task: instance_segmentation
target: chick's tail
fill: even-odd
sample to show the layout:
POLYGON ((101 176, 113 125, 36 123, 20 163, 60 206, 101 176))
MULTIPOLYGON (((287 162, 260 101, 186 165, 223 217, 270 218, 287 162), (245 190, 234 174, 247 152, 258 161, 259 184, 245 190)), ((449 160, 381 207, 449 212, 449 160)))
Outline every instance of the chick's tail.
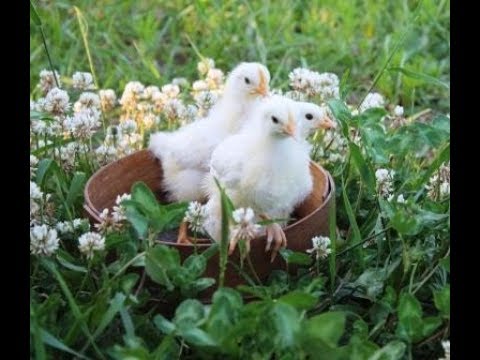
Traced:
POLYGON ((202 190, 208 200, 205 206, 206 217, 203 225, 204 229, 213 240, 217 242, 221 242, 221 196, 220 191, 215 181, 214 175, 211 173, 207 173, 204 177, 202 181, 202 190))
POLYGON ((163 176, 162 186, 168 195, 168 200, 173 201, 197 201, 202 202, 205 198, 201 188, 202 181, 204 176, 204 172, 200 170, 192 168, 186 169, 181 168, 171 157, 166 157, 162 163, 164 173, 163 176))
POLYGON ((220 198, 216 196, 211 197, 205 205, 205 211, 206 215, 205 219, 203 223, 203 228, 212 239, 217 242, 221 242, 221 209, 220 198))
POLYGON ((158 132, 151 135, 148 148, 156 157, 163 161, 166 156, 167 156, 171 149, 171 138, 172 134, 163 132, 158 132))

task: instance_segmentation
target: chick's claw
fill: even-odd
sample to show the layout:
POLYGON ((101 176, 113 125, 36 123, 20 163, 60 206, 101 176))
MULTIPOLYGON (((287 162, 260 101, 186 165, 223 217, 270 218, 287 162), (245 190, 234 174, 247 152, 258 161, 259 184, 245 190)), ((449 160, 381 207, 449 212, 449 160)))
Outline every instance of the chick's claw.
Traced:
MULTIPOLYGON (((234 252, 239 240, 239 239, 235 237, 230 240, 229 247, 228 255, 232 255, 233 253, 234 252)), ((248 253, 250 250, 250 240, 245 240, 245 244, 246 252, 248 253)))
POLYGON ((265 251, 268 251, 270 248, 273 241, 274 245, 272 251, 271 258, 271 262, 273 262, 278 252, 281 247, 286 247, 287 243, 286 237, 284 232, 280 225, 274 223, 267 226, 266 229, 267 239, 267 243, 265 251))
POLYGON ((192 244, 192 243, 188 235, 188 223, 186 222, 182 222, 179 228, 178 236, 177 239, 177 243, 180 244, 192 244))

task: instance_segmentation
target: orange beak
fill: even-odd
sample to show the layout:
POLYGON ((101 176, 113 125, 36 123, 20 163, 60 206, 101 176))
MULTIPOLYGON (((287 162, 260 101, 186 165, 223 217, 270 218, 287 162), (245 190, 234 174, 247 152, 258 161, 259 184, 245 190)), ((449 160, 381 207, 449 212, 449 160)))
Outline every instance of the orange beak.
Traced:
POLYGON ((318 128, 325 129, 335 129, 337 125, 336 124, 330 117, 326 116, 325 116, 318 127, 318 128))
POLYGON ((268 95, 269 89, 269 88, 266 77, 264 73, 260 68, 258 71, 260 80, 259 85, 254 89, 254 93, 264 97, 268 95))
POLYGON ((289 118, 287 124, 285 124, 282 130, 284 131, 282 132, 290 136, 295 137, 296 127, 296 123, 291 113, 289 113, 289 118))

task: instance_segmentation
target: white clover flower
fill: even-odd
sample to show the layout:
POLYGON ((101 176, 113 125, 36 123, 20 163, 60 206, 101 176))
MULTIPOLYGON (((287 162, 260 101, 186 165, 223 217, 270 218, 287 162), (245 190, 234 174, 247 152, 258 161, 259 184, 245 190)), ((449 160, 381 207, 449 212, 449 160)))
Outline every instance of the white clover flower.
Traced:
POLYGON ((309 87, 311 87, 311 85, 313 78, 313 72, 308 69, 304 68, 297 68, 290 72, 289 76, 290 84, 293 89, 301 91, 305 90, 309 87))
POLYGON ((333 163, 340 162, 344 162, 346 157, 347 156, 340 154, 342 153, 330 153, 328 157, 329 162, 333 163))
POLYGON ((93 134, 100 126, 100 112, 93 108, 89 108, 75 113, 74 115, 66 118, 64 122, 64 127, 68 132, 72 133, 74 137, 84 140, 89 139, 93 134))
POLYGON ((43 193, 35 182, 30 181, 30 220, 34 219, 37 215, 40 209, 39 201, 40 202, 41 202, 43 197, 43 193))
POLYGON ((155 114, 151 113, 147 113, 142 117, 142 121, 144 128, 148 129, 158 122, 157 117, 155 114))
POLYGON ((320 259, 319 258, 323 259, 327 258, 330 253, 331 253, 331 249, 329 248, 331 244, 331 240, 327 237, 320 236, 316 236, 311 239, 313 247, 311 249, 305 250, 310 254, 315 252, 316 256, 316 259, 320 259))
POLYGON ((404 114, 404 108, 401 106, 397 105, 397 107, 396 105, 393 111, 394 115, 398 117, 402 117, 404 114))
POLYGON ((90 90, 95 89, 95 87, 92 74, 88 72, 75 72, 73 76, 72 75, 73 84, 73 88, 80 90, 90 90))
POLYGON ((143 136, 137 133, 133 133, 127 135, 127 134, 122 136, 117 143, 117 147, 122 151, 124 152, 128 149, 126 148, 130 148, 133 150, 137 149, 137 150, 141 148, 143 141, 143 136))
POLYGON ((30 230, 30 252, 35 255, 49 256, 55 253, 59 246, 59 240, 55 229, 49 229, 47 225, 43 224, 44 225, 37 225, 33 226, 30 230))
POLYGON ((444 350, 444 358, 440 358, 439 360, 450 360, 450 341, 448 340, 446 341, 442 341, 441 344, 444 350))
POLYGON ((99 234, 94 232, 87 232, 78 238, 79 243, 78 247, 81 253, 83 253, 89 259, 93 258, 95 251, 101 251, 105 249, 105 238, 99 234))
POLYGON ((163 86, 162 85, 161 92, 164 94, 170 99, 176 99, 178 96, 180 92, 180 90, 179 86, 171 84, 167 84, 163 86))
POLYGON ((58 232, 58 233, 63 234, 73 233, 74 231, 73 223, 69 221, 64 221, 66 222, 58 222, 55 227, 58 232))
POLYGON ((46 111, 45 108, 46 101, 44 97, 43 97, 41 98, 40 98, 33 104, 34 106, 33 110, 40 112, 44 112, 46 111))
POLYGON ((173 79, 171 83, 174 85, 181 87, 187 87, 189 84, 188 80, 186 78, 182 77, 177 77, 173 79))
POLYGON ((99 91, 100 102, 102 110, 105 112, 111 111, 115 106, 117 98, 115 93, 114 90, 110 89, 105 89, 99 91))
POLYGON ((338 76, 335 74, 325 72, 327 73, 322 73, 317 76, 314 85, 316 94, 320 95, 322 101, 326 101, 330 99, 339 99, 339 84, 340 84, 338 76))
POLYGON ((75 142, 70 142, 63 146, 55 148, 54 152, 56 156, 60 158, 63 169, 69 170, 73 168, 75 164, 75 160, 78 154, 82 152, 85 153, 89 150, 86 144, 82 144, 75 142))
POLYGON ((302 92, 297 90, 292 90, 294 91, 287 91, 285 94, 286 97, 291 99, 295 101, 305 101, 307 100, 307 96, 306 94, 302 92))
POLYGON ((255 218, 254 211, 250 208, 239 208, 232 212, 232 217, 235 223, 231 228, 230 231, 231 242, 237 242, 242 239, 248 242, 256 237, 259 233, 261 226, 254 222, 255 218))
POLYGON ((138 101, 143 97, 143 93, 145 88, 144 85, 137 81, 133 81, 126 84, 124 91, 121 98, 119 102, 124 110, 129 111, 133 110, 136 106, 138 101))
POLYGON ((55 227, 57 231, 61 234, 65 234, 74 233, 75 230, 84 229, 88 229, 91 227, 90 226, 87 219, 76 218, 72 220, 74 221, 70 221, 58 222, 55 227))
MULTIPOLYGON (((45 96, 50 90, 51 90, 56 87, 57 87, 57 85, 55 81, 54 74, 52 71, 44 69, 40 73, 40 80, 38 85, 42 91, 45 96)), ((58 82, 58 87, 62 86, 61 85, 59 73, 55 70, 55 75, 58 82)))
POLYGON ((38 147, 35 141, 32 145, 31 143, 32 149, 38 149, 43 148, 45 147, 53 144, 53 141, 48 139, 46 139, 46 141, 43 139, 38 139, 38 147))
POLYGON ((30 177, 33 177, 37 169, 37 165, 39 160, 38 159, 36 156, 32 155, 30 155, 30 177))
POLYGON ((78 229, 84 229, 82 228, 90 229, 90 224, 88 219, 75 218, 72 222, 75 230, 78 229))
POLYGON ((187 210, 185 213, 184 221, 188 223, 189 228, 193 231, 197 233, 204 233, 203 226, 206 216, 206 211, 203 205, 196 201, 192 201, 189 205, 187 210))
POLYGON ((178 114, 178 119, 181 125, 183 125, 191 122, 195 120, 198 114, 199 110, 195 105, 193 105, 189 104, 189 105, 183 107, 179 113, 178 114))
MULTIPOLYGON (((320 96, 321 100, 325 101, 332 98, 339 98, 339 81, 338 76, 332 73, 320 73, 304 68, 296 68, 289 74, 290 84, 293 89, 308 96, 320 96)), ((289 96, 298 96, 297 94, 292 94, 289 96)))
POLYGON ((440 200, 450 195, 450 162, 446 162, 448 163, 442 165, 432 176, 429 180, 429 183, 425 187, 428 191, 427 195, 431 200, 435 201, 440 200))
POLYGON ((37 200, 42 199, 43 193, 35 182, 30 181, 30 199, 32 199, 37 200))
POLYGON ((108 145, 102 144, 95 151, 96 156, 97 154, 97 159, 101 165, 105 165, 117 159, 118 157, 118 152, 116 147, 112 145, 108 145))
POLYGON ((79 99, 75 102, 74 107, 74 111, 76 112, 80 112, 84 110, 90 109, 99 110, 101 106, 101 103, 100 98, 97 94, 90 92, 85 92, 80 95, 79 99))
POLYGON ((211 68, 213 69, 209 69, 206 77, 206 81, 209 85, 209 89, 216 89, 220 88, 224 81, 224 73, 219 69, 211 68))
POLYGON ((203 92, 199 92, 194 95, 194 99, 197 105, 203 112, 204 113, 210 109, 216 102, 218 100, 219 96, 216 92, 210 91, 201 91, 203 92))
POLYGON ((318 156, 326 158, 329 162, 333 163, 345 160, 348 152, 348 144, 345 138, 342 137, 339 132, 329 132, 324 133, 323 143, 325 144, 325 148, 321 146, 318 150, 318 156))
POLYGON ((52 114, 58 115, 62 115, 66 113, 70 108, 69 97, 68 93, 65 91, 55 87, 50 90, 46 96, 44 101, 42 104, 43 110, 52 114))
POLYGON ((120 123, 119 127, 122 134, 130 134, 134 133, 137 129, 137 124, 134 120, 130 119, 126 119, 126 120, 121 123, 120 123))
POLYGON ((122 221, 126 219, 124 212, 124 209, 119 206, 114 207, 114 211, 110 215, 110 210, 107 208, 103 209, 99 216, 102 221, 98 224, 94 225, 97 231, 102 234, 107 234, 115 231, 119 231, 123 226, 122 221))
POLYGON ((59 135, 61 132, 61 128, 60 124, 55 121, 45 121, 37 119, 31 121, 31 129, 34 134, 41 136, 52 136, 59 135))
POLYGON ((165 115, 170 119, 175 119, 179 118, 181 113, 182 114, 185 110, 185 106, 181 100, 177 99, 171 99, 165 104, 164 111, 165 115))
MULTIPOLYGON (((404 204, 406 201, 402 193, 396 197, 396 202, 400 204, 404 204)), ((387 197, 387 201, 390 202, 391 202, 395 199, 395 195, 391 194, 387 197)))
POLYGON ((385 104, 385 101, 382 95, 378 93, 369 93, 367 95, 362 103, 359 108, 360 112, 363 112, 371 108, 383 108, 385 104))
POLYGON ((125 193, 121 195, 118 195, 115 202, 116 206, 113 206, 112 218, 115 223, 118 223, 127 219, 125 212, 125 208, 121 205, 122 201, 131 199, 131 195, 126 193, 125 193))
POLYGON ((215 67, 215 63, 213 59, 208 58, 204 58, 197 64, 197 68, 200 74, 200 75, 204 75, 208 73, 209 70, 215 67))
POLYGON ((192 84, 192 88, 194 92, 198 92, 205 91, 209 90, 209 86, 207 82, 204 80, 197 80, 192 84))
POLYGON ((162 111, 165 105, 169 100, 169 99, 166 94, 165 94, 161 92, 157 92, 153 94, 151 99, 153 103, 153 107, 156 112, 158 113, 162 111))
POLYGON ((147 113, 151 112, 154 108, 154 105, 148 102, 138 102, 136 106, 136 110, 141 113, 142 117, 145 113, 147 113))
POLYGON ((160 92, 160 89, 156 86, 151 85, 146 87, 143 92, 142 97, 145 100, 151 100, 154 95, 160 92))
POLYGON ((446 197, 450 195, 450 183, 446 182, 444 182, 440 184, 440 197, 446 197))
POLYGON ((393 179, 395 172, 392 170, 383 169, 379 169, 375 172, 375 176, 377 181, 377 188, 380 194, 385 197, 388 198, 393 190, 393 179))

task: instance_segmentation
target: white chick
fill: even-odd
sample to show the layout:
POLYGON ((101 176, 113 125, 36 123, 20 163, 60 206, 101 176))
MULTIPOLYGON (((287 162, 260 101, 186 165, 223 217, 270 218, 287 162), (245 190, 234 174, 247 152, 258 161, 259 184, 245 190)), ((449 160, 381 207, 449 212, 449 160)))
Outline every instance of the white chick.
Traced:
MULTIPOLYGON (((296 131, 296 122, 290 102, 277 97, 269 97, 257 109, 252 120, 239 133, 228 138, 216 147, 212 155, 210 166, 210 174, 206 177, 204 185, 209 197, 206 207, 207 218, 204 223, 204 228, 214 240, 219 241, 221 232, 221 213, 220 194, 213 178, 217 178, 219 182, 236 207, 252 208, 259 219, 287 219, 297 205, 303 201, 312 191, 313 183, 309 168, 310 159, 302 144, 295 139, 296 131)), ((286 238, 281 227, 277 222, 266 226, 267 241, 266 252, 270 249, 272 239, 275 243, 272 253, 272 262, 280 246, 286 246, 286 238)), ((231 240, 230 253, 235 249, 236 241, 231 240)))
POLYGON ((319 129, 336 129, 336 124, 328 114, 328 110, 325 105, 321 106, 313 103, 298 101, 296 101, 281 95, 271 95, 270 99, 275 98, 281 101, 289 102, 290 106, 294 109, 297 126, 297 139, 303 143, 307 152, 311 150, 312 145, 307 140, 308 136, 312 134, 319 129))
POLYGON ((297 132, 299 140, 304 144, 305 151, 310 152, 312 145, 307 141, 307 137, 319 129, 336 129, 336 123, 331 119, 325 106, 320 106, 312 103, 304 102, 298 102, 294 101, 293 105, 296 111, 296 115, 298 130, 297 132))
MULTIPOLYGON (((201 186, 202 181, 209 169, 209 162, 212 151, 223 139, 239 130, 242 125, 242 119, 247 117, 260 97, 267 96, 269 89, 270 73, 266 67, 259 63, 241 63, 231 71, 226 81, 224 91, 222 96, 205 117, 187 125, 173 132, 159 132, 152 135, 150 139, 149 150, 162 161, 163 177, 162 188, 167 192, 169 201, 202 201, 204 196, 201 186)), ((189 243, 186 223, 182 223, 177 242, 182 243, 189 243)))

